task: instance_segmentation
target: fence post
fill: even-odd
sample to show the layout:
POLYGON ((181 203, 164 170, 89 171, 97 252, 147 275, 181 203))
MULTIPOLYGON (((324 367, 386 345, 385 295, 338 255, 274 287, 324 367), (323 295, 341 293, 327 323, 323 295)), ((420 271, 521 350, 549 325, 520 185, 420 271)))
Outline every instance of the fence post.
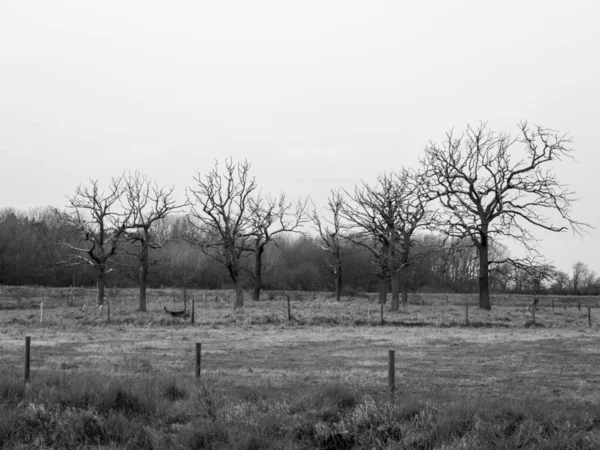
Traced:
POLYGON ((590 328, 592 326, 591 315, 591 308, 592 307, 588 306, 588 323, 590 328))
POLYGON ((380 302, 380 322, 382 326, 384 323, 384 306, 383 302, 380 302))
POLYGON ((25 341, 25 370, 24 374, 25 382, 28 382, 30 377, 30 344, 31 340, 30 336, 26 336, 25 341))
POLYGON ((195 322, 195 297, 192 297, 192 305, 191 320, 191 324, 194 324, 195 322))
POLYGON ((446 306, 450 305, 449 304, 448 294, 446 294, 446 306))
POLYGON ((582 303, 578 302, 578 308, 579 312, 581 309, 581 304, 582 303))
POLYGON ((554 313, 554 299, 552 299, 552 310, 554 313))
POLYGON ((290 301, 290 297, 291 296, 287 295, 287 305, 288 321, 290 321, 292 320, 291 311, 290 301))
POLYGON ((395 350, 388 350, 388 382, 390 393, 390 402, 394 404, 395 396, 395 350))
POLYGON ((201 343, 196 343, 196 353, 195 370, 195 374, 196 378, 200 378, 201 368, 201 343))
POLYGON ((40 302, 40 324, 43 324, 43 306, 44 302, 42 302, 44 301, 40 302))
POLYGON ((469 323, 468 312, 469 305, 470 304, 466 303, 465 307, 465 323, 468 327, 469 323))

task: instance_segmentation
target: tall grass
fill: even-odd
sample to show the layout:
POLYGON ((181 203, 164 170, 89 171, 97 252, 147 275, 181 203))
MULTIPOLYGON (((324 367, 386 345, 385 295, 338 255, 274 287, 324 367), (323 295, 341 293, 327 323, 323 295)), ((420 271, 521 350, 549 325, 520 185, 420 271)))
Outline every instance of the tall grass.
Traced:
POLYGON ((77 449, 81 448, 174 449, 282 449, 463 449, 595 449, 600 448, 600 407, 588 407, 560 409, 544 403, 532 404, 485 399, 459 398, 441 401, 430 398, 399 397, 395 404, 376 400, 354 388, 340 384, 330 384, 295 393, 274 392, 269 386, 223 390, 210 380, 201 383, 191 379, 163 377, 140 380, 88 378, 39 380, 26 387, 16 379, 0 379, 0 449, 38 448, 77 449))

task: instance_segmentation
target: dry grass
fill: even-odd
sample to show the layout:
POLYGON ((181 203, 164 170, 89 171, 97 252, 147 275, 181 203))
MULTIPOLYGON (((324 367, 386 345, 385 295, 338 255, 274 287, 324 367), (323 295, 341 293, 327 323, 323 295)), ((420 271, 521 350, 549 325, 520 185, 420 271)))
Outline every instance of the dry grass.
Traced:
MULTIPOLYGON (((110 291, 112 319, 107 325, 105 311, 99 313, 93 305, 94 290, 76 289, 71 303, 70 290, 31 288, 21 301, 22 309, 0 309, 0 414, 4 403, 22 405, 15 414, 43 416, 63 426, 91 422, 109 448, 137 448, 132 442, 146 442, 138 448, 159 448, 167 442, 175 448, 302 448, 360 448, 359 443, 375 448, 448 448, 487 448, 504 433, 497 423, 512 430, 504 449, 518 441, 523 448, 570 448, 542 446, 544 440, 561 432, 581 448, 581 442, 597 443, 599 419, 593 416, 549 418, 526 408, 538 404, 543 411, 584 410, 600 401, 597 361, 600 333, 595 312, 589 328, 586 305, 595 305, 597 298, 567 300, 558 298, 541 300, 535 327, 527 326, 532 317, 527 307, 532 298, 512 296, 493 299, 493 312, 479 311, 473 297, 436 295, 412 296, 410 305, 393 314, 386 309, 382 327, 374 296, 347 298, 338 304, 328 295, 290 293, 293 321, 287 321, 287 293, 266 293, 267 300, 256 303, 248 300, 243 310, 233 311, 231 292, 189 292, 196 300, 196 324, 167 316, 162 308, 181 309, 179 293, 173 290, 151 290, 148 313, 136 312, 135 290, 110 291), (396 406, 391 410, 380 401, 387 400, 387 350, 396 350, 396 406), (31 364, 32 388, 22 388, 24 336, 32 336, 31 364), (202 343, 202 385, 197 385, 193 376, 196 342, 202 343), (574 437, 556 421, 564 420, 582 424, 586 437, 574 437), (58 397, 66 405, 53 416, 34 405, 57 405, 58 397), (539 442, 520 442, 530 426, 539 442), (44 323, 39 323, 39 302, 45 302, 44 323), (468 327, 465 323, 465 303, 470 302, 468 327), (403 445, 385 447, 386 439, 403 445), (231 434, 231 424, 240 422, 236 432, 231 434), (364 431, 378 422, 378 431, 364 431), (585 300, 580 311, 576 300, 585 300), (261 442, 261 435, 272 436, 261 442)), ((79 446, 86 443, 81 436, 69 437, 79 446)), ((4 296, 0 301, 4 306, 13 300, 4 296)))
MULTIPOLYGON (((469 326, 465 324, 465 302, 474 300, 451 294, 447 305, 445 295, 425 295, 411 298, 411 304, 396 313, 384 312, 385 325, 380 325, 379 309, 373 298, 355 298, 336 303, 330 296, 290 293, 293 320, 288 322, 286 295, 279 293, 265 294, 272 299, 255 303, 248 299, 243 310, 232 310, 232 294, 225 292, 190 292, 196 300, 196 324, 166 315, 162 307, 182 308, 175 290, 154 290, 150 292, 149 313, 135 312, 135 290, 112 291, 112 321, 107 325, 105 311, 99 313, 93 305, 93 290, 79 290, 72 307, 66 306, 71 290, 47 289, 32 298, 45 298, 44 324, 40 324, 38 309, 3 310, 0 319, 3 352, 0 356, 0 375, 21 376, 25 334, 32 336, 32 373, 71 376, 82 373, 107 373, 113 376, 132 377, 152 374, 192 374, 195 342, 201 342, 203 347, 202 372, 225 386, 271 386, 278 389, 291 390, 320 383, 341 381, 361 387, 370 392, 384 392, 385 386, 387 349, 395 349, 398 369, 397 382, 401 392, 412 394, 430 393, 441 396, 458 392, 470 395, 516 398, 530 397, 564 401, 590 401, 597 398, 596 386, 600 379, 595 373, 595 358, 599 330, 594 313, 592 327, 588 326, 587 309, 571 305, 565 309, 557 298, 554 313, 546 298, 536 315, 536 327, 526 327, 532 313, 527 308, 530 297, 495 298, 493 312, 482 311, 473 306, 469 310, 469 326), (80 307, 87 300, 89 306, 83 312, 80 307)), ((586 305, 598 299, 585 298, 586 305)))

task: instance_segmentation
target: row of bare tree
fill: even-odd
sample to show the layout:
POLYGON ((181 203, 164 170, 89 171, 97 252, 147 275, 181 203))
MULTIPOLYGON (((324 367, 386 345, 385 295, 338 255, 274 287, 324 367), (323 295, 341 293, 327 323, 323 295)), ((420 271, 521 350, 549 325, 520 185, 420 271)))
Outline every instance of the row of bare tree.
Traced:
MULTIPOLYGON (((410 251, 418 241, 413 238, 422 229, 450 239, 456 251, 464 251, 470 247, 475 249, 478 262, 479 306, 490 310, 490 272, 494 270, 501 272, 525 273, 539 289, 544 282, 555 277, 556 271, 552 265, 544 261, 539 252, 533 229, 540 228, 553 232, 572 231, 583 234, 589 226, 571 218, 572 206, 576 199, 575 194, 559 182, 551 170, 550 163, 571 157, 570 138, 543 127, 531 127, 523 121, 517 136, 488 130, 486 124, 470 127, 461 136, 449 131, 444 142, 427 146, 419 169, 415 171, 403 169, 379 176, 376 185, 361 184, 351 193, 337 190, 330 195, 328 206, 331 218, 325 227, 315 212, 313 217, 325 246, 335 258, 334 271, 337 275, 336 285, 339 290, 342 264, 341 241, 347 240, 371 250, 380 278, 380 300, 384 301, 387 294, 387 278, 391 279, 392 293, 392 310, 398 309, 400 289, 404 303, 407 291, 401 276, 403 270, 415 262, 410 251), (525 257, 515 258, 495 244, 507 239, 517 241, 525 250, 525 257)), ((421 257, 428 252, 421 251, 414 256, 421 257)))
MULTIPOLYGON (((575 194, 557 181, 549 163, 571 157, 568 137, 549 129, 520 123, 518 136, 490 131, 484 123, 467 129, 460 137, 450 132, 442 143, 427 145, 419 168, 390 171, 379 176, 374 184, 359 182, 352 191, 338 189, 331 192, 323 215, 314 206, 309 210, 307 200, 288 201, 284 193, 275 197, 263 195, 251 173, 251 163, 226 160, 222 166, 217 162, 211 171, 197 174, 183 204, 176 203, 173 191, 138 173, 127 173, 113 179, 105 191, 93 179, 88 186, 80 186, 68 200, 66 210, 51 208, 55 221, 70 232, 53 238, 61 247, 55 251, 61 265, 89 264, 96 274, 99 305, 103 302, 106 277, 115 267, 116 256, 121 252, 136 260, 140 293, 139 310, 146 310, 146 290, 151 266, 161 260, 172 260, 177 256, 163 250, 174 242, 184 242, 224 268, 236 290, 235 307, 243 306, 244 272, 251 268, 252 297, 258 301, 263 281, 265 252, 292 234, 308 234, 311 227, 316 230, 318 244, 328 253, 337 299, 342 293, 344 264, 351 253, 359 251, 369 255, 370 273, 378 279, 380 301, 385 301, 389 285, 392 292, 392 310, 398 309, 401 300, 406 303, 410 277, 423 262, 438 260, 430 269, 444 271, 457 270, 461 263, 470 269, 478 282, 480 308, 490 309, 490 272, 499 280, 509 278, 507 274, 524 273, 538 290, 549 280, 558 279, 554 267, 541 259, 533 231, 536 227, 556 232, 571 230, 582 234, 588 226, 570 218, 575 194), (507 239, 517 240, 527 252, 524 258, 513 258, 501 242, 507 239), (168 220, 175 213, 184 213, 185 221, 168 220)), ((584 276, 574 277, 573 284, 578 290, 584 276)))
MULTIPOLYGON (((49 208, 36 208, 28 211, 0 208, 0 285, 90 286, 96 284, 96 277, 93 267, 88 264, 70 266, 56 263, 68 259, 68 248, 54 244, 72 237, 72 230, 59 224, 49 208)), ((403 270, 401 276, 409 291, 444 292, 478 292, 478 254, 468 241, 457 243, 440 236, 416 234, 413 246, 413 264, 403 270)), ((306 235, 282 235, 277 240, 277 245, 266 246, 262 258, 262 284, 265 289, 282 290, 335 291, 335 260, 328 250, 324 252, 322 238, 313 232, 306 235)), ((221 265, 198 250, 197 246, 177 238, 187 226, 188 219, 183 213, 169 215, 161 221, 160 231, 168 242, 160 248, 150 250, 149 286, 156 288, 163 286, 179 286, 184 298, 188 288, 203 289, 232 289, 232 283, 221 265)), ((600 294, 600 277, 583 262, 574 264, 575 273, 554 273, 554 282, 547 280, 540 286, 539 278, 517 267, 507 264, 492 266, 490 272, 490 289, 495 292, 574 294, 600 294), (573 274, 577 283, 573 284, 573 274)), ((379 281, 370 251, 349 241, 342 241, 344 295, 376 291, 379 281)), ((117 269, 108 274, 107 283, 112 287, 133 287, 138 285, 139 269, 136 264, 134 243, 124 243, 112 262, 117 269)), ((251 289, 252 258, 243 258, 242 267, 245 274, 245 289, 251 289)), ((493 243, 491 251, 493 255, 506 253, 506 249, 497 243, 493 243)))

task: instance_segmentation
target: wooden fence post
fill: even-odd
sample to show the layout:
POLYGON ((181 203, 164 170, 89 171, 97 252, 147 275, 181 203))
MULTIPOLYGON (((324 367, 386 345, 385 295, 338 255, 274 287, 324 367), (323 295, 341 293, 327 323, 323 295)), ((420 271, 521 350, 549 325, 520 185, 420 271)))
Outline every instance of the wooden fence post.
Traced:
POLYGON ((592 326, 591 315, 591 308, 592 307, 588 306, 588 323, 590 328, 592 326))
POLYGON ((292 319, 291 312, 290 297, 291 296, 287 295, 287 305, 288 321, 291 321, 292 319))
POLYGON ((196 353, 195 370, 195 374, 196 378, 200 378, 201 368, 201 343, 196 343, 196 353))
POLYGON ((582 303, 578 302, 578 308, 579 312, 581 309, 581 304, 582 303))
POLYGON ((469 323, 468 312, 469 305, 470 304, 466 303, 465 307, 465 323, 468 327, 469 323))
POLYGON ((30 336, 26 336, 25 343, 25 370, 24 374, 25 382, 28 382, 30 377, 30 346, 31 340, 30 336))
POLYGON ((552 310, 554 313, 554 299, 552 299, 552 310))
POLYGON ((43 324, 43 308, 44 302, 42 302, 44 301, 40 302, 40 324, 43 324))
POLYGON ((380 304, 380 322, 382 326, 384 323, 384 305, 382 301, 380 304))
POLYGON ((390 393, 390 402, 394 404, 395 396, 395 350, 389 350, 388 355, 388 382, 390 393))
POLYGON ((192 297, 192 305, 191 320, 191 324, 194 324, 195 322, 195 297, 192 297))

